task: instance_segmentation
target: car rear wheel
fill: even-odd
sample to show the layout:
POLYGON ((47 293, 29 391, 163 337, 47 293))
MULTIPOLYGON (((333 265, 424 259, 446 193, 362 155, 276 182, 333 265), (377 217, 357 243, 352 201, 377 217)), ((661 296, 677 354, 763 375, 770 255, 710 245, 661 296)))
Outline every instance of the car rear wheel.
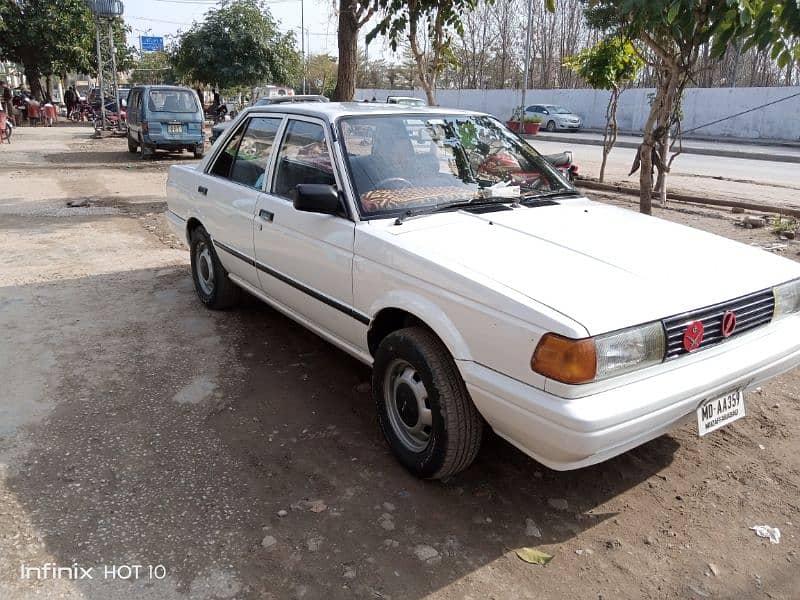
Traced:
POLYGON ((198 297, 209 308, 217 310, 228 308, 238 303, 242 290, 228 278, 228 274, 219 260, 210 237, 201 225, 192 230, 190 237, 191 267, 194 284, 198 297))
POLYGON ((127 137, 128 151, 131 153, 136 153, 138 149, 138 145, 136 141, 128 134, 127 137))
POLYGON ((138 144, 141 158, 144 159, 151 158, 154 153, 153 149, 147 146, 140 137, 138 144))
POLYGON ((193 155, 195 159, 201 159, 204 155, 204 150, 202 146, 197 146, 193 151, 193 155))
POLYGON ((549 122, 548 120, 546 127, 546 131, 550 132, 554 132, 556 129, 556 125, 554 121, 550 120, 549 122))
POLYGON ((419 477, 433 479, 448 477, 465 469, 475 460, 481 443, 483 422, 469 395, 455 364, 446 347, 432 332, 423 327, 409 327, 392 333, 383 340, 377 350, 373 367, 372 388, 380 425, 388 444, 398 459, 406 468, 419 477))

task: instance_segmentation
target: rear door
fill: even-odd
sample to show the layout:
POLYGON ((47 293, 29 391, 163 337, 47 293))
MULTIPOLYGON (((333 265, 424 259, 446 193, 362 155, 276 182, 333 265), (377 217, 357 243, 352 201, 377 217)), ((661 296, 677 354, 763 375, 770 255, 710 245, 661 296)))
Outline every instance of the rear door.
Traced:
POLYGON ((253 222, 257 203, 263 194, 263 189, 276 135, 282 122, 282 117, 256 117, 245 119, 228 139, 224 146, 210 162, 205 173, 198 178, 198 186, 194 192, 198 206, 202 207, 202 221, 214 241, 218 256, 228 271, 241 277, 253 286, 258 288, 258 278, 254 267, 253 222))

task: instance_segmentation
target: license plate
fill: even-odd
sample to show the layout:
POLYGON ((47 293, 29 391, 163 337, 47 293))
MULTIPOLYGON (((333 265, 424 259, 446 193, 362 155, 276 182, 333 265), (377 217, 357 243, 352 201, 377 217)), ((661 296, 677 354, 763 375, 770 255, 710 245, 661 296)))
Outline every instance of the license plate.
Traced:
POLYGON ((713 399, 708 400, 701 404, 697 409, 697 414, 698 432, 699 436, 703 436, 745 416, 744 394, 742 390, 735 390, 713 399))
POLYGON ((168 127, 168 132, 171 134, 178 134, 182 133, 182 125, 180 124, 169 124, 168 127))

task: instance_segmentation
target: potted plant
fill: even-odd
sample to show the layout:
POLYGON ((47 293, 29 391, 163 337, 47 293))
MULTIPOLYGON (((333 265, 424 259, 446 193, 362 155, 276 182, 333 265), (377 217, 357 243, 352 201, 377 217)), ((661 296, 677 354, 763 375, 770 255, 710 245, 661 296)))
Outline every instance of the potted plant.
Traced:
MULTIPOLYGON (((522 119, 522 134, 533 135, 538 133, 542 121, 541 117, 533 115, 525 115, 522 119)), ((521 118, 524 113, 522 107, 518 107, 513 110, 512 117, 506 122, 506 126, 512 131, 516 133, 520 133, 520 122, 521 118)))

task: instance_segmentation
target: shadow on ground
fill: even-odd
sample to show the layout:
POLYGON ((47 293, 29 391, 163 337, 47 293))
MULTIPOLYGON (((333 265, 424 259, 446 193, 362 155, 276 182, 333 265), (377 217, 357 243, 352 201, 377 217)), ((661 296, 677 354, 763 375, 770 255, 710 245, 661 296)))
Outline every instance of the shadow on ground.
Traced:
MULTIPOLYGON (((59 564, 164 564, 177 589, 194 597, 365 597, 420 598, 498 559, 514 547, 565 542, 612 516, 602 504, 664 469, 678 445, 667 436, 601 465, 565 474, 548 470, 489 433, 474 467, 444 482, 421 482, 404 471, 390 454, 378 430, 364 366, 256 300, 248 299, 239 309, 221 313, 206 312, 195 299, 186 267, 118 273, 32 286, 0 288, 0 299, 29 307, 30 326, 51 342, 59 385, 48 392, 57 402, 49 418, 27 430, 28 453, 15 464, 6 486, 59 564), (193 594, 199 572, 226 583, 212 595, 193 594), (420 544, 437 550, 431 564, 419 561, 420 544)), ((76 582, 85 598, 110 598, 108 586, 76 582)))

